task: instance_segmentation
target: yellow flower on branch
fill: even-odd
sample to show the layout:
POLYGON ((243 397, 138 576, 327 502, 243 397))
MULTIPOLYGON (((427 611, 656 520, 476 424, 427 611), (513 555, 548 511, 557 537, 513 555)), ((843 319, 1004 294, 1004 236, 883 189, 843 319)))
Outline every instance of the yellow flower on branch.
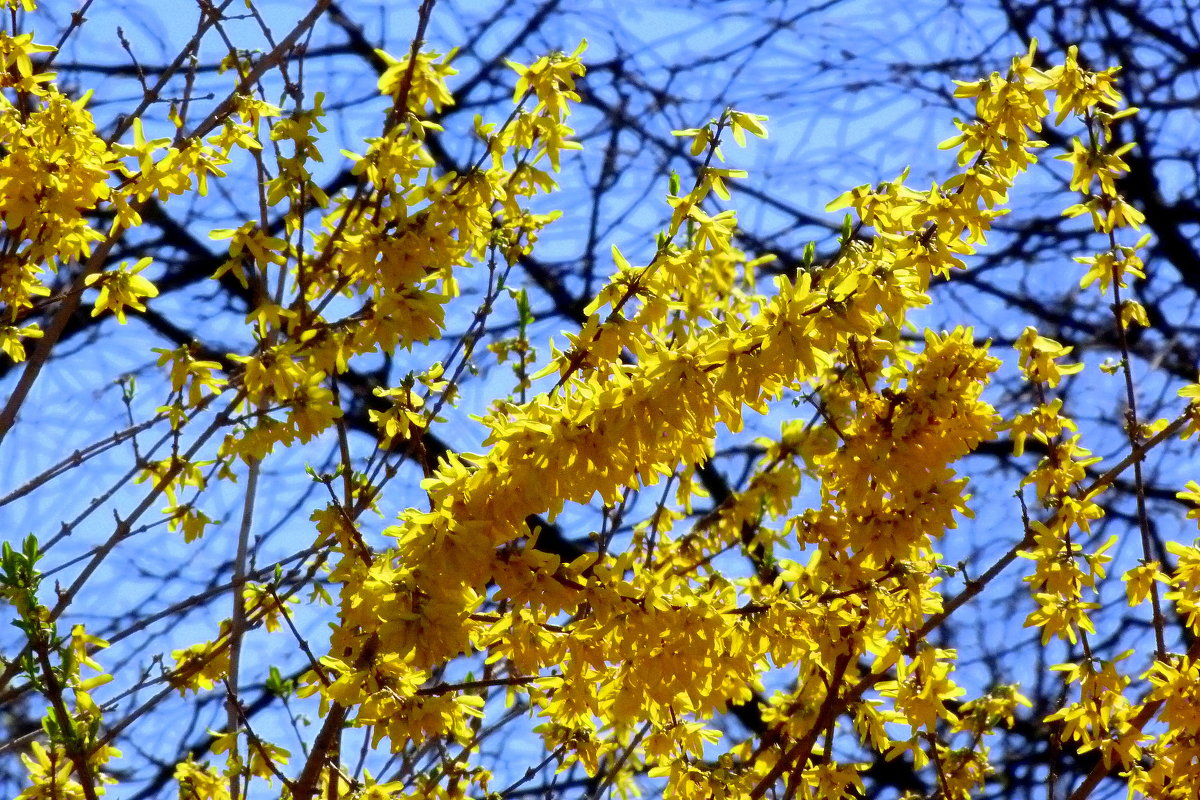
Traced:
POLYGON ((1020 367, 1031 381, 1046 383, 1051 388, 1057 386, 1063 376, 1078 373, 1084 368, 1082 363, 1070 365, 1059 364, 1056 360, 1069 354, 1074 348, 1064 346, 1053 339, 1039 335, 1038 331, 1032 327, 1027 327, 1014 344, 1014 348, 1018 351, 1020 367))
POLYGON ((159 291, 151 282, 140 274, 153 260, 148 256, 137 261, 133 268, 129 268, 127 262, 122 262, 119 268, 115 271, 92 274, 85 278, 85 287, 99 287, 99 295, 96 300, 91 316, 97 316, 105 310, 112 309, 121 324, 126 323, 125 310, 126 306, 138 311, 147 310, 141 299, 157 297, 159 291))
POLYGON ((35 323, 22 328, 9 325, 0 325, 0 350, 6 354, 15 362, 25 361, 26 356, 25 346, 22 340, 24 338, 41 338, 44 334, 35 323))
POLYGON ((1129 171, 1129 166, 1119 158, 1134 148, 1135 143, 1128 143, 1110 153, 1104 152, 1085 146, 1077 136, 1072 142, 1072 152, 1055 157, 1073 164, 1073 172, 1070 185, 1070 190, 1088 193, 1093 181, 1098 179, 1102 195, 1112 196, 1116 194, 1114 179, 1129 171))

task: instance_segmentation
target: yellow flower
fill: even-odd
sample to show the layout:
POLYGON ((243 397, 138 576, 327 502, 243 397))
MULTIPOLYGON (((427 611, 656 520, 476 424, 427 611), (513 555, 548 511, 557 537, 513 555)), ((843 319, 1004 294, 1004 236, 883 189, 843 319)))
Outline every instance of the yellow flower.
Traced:
POLYGON ((1083 364, 1064 365, 1058 364, 1055 360, 1069 354, 1074 348, 1064 346, 1055 340, 1039 335, 1037 329, 1027 326, 1014 345, 1019 354, 1019 363, 1029 380, 1036 382, 1044 382, 1050 387, 1056 386, 1061 380, 1063 376, 1078 373, 1083 369, 1083 364))
MULTIPOLYGON (((1129 606, 1137 606, 1150 596, 1151 590, 1156 582, 1168 583, 1169 578, 1161 571, 1159 561, 1150 561, 1126 571, 1121 577, 1125 583, 1129 606)), ((1191 514, 1197 514, 1194 510, 1191 514)))
POLYGON ((97 316, 105 310, 110 309, 114 312, 122 325, 126 322, 125 311, 126 307, 145 312, 146 308, 142 302, 142 298, 152 298, 158 296, 158 290, 151 282, 140 274, 152 261, 148 256, 137 261, 131 271, 126 262, 122 262, 119 268, 115 271, 92 274, 85 278, 85 287, 99 286, 99 292, 91 316, 97 316))
POLYGON ((22 338, 41 338, 44 334, 35 323, 22 328, 9 325, 0 325, 0 349, 5 353, 15 362, 25 361, 26 356, 25 347, 22 338))
POLYGON ((1111 196, 1116 196, 1115 178, 1129 171, 1128 165, 1120 158, 1134 147, 1136 143, 1127 143, 1111 153, 1085 146, 1077 136, 1072 143, 1072 152, 1058 156, 1057 159, 1070 162, 1073 166, 1073 173, 1070 184, 1070 190, 1088 194, 1094 179, 1099 181, 1101 194, 1111 196))
POLYGON ((377 48, 376 53, 388 65, 376 83, 381 94, 390 95, 396 102, 409 74, 407 108, 401 110, 424 114, 426 103, 430 104, 435 113, 454 103, 454 99, 445 82, 447 77, 457 74, 457 70, 450 66, 457 50, 452 50, 444 55, 434 52, 418 52, 416 63, 410 71, 408 55, 398 59, 377 48))
POLYGON ((1025 627, 1041 627, 1041 642, 1044 646, 1056 635, 1075 645, 1078 640, 1078 630, 1083 630, 1094 634, 1095 630, 1087 611, 1101 607, 1097 603, 1085 602, 1072 598, 1066 598, 1052 594, 1038 593, 1034 598, 1040 605, 1039 609, 1030 613, 1024 623, 1025 627))

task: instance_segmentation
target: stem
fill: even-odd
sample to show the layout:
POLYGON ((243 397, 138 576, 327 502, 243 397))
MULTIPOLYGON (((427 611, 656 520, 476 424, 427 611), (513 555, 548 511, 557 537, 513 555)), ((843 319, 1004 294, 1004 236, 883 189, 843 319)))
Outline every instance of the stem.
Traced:
MULTIPOLYGON (((241 648, 246 622, 246 612, 244 598, 244 589, 246 582, 246 565, 260 465, 256 458, 249 463, 247 483, 234 567, 234 574, 232 583, 233 605, 230 626, 228 689, 226 702, 228 730, 235 735, 230 752, 231 758, 236 759, 238 754, 236 734, 241 728, 241 718, 238 689, 241 648)), ((240 800, 239 772, 233 771, 229 776, 231 800, 240 800)))

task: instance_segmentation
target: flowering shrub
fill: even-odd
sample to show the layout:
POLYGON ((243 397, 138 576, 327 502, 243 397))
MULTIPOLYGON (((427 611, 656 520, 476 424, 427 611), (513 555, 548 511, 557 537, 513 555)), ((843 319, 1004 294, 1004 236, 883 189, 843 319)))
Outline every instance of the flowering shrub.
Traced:
MULTIPOLYGON (((1001 74, 957 85, 976 110, 941 147, 957 151, 957 170, 924 190, 898 178, 845 192, 827 210, 848 210, 838 249, 760 287, 754 275, 770 258, 738 246, 736 212, 714 208, 747 173, 723 166, 722 147, 768 136, 766 117, 730 108, 703 126, 678 131, 698 163, 690 187, 673 178, 651 255, 633 261, 613 247, 613 270, 561 347, 541 359, 527 336, 534 311, 510 280, 560 213, 543 210, 561 163, 580 148, 569 122, 584 71, 585 45, 513 68, 511 113, 475 122, 476 162, 446 173, 429 150, 453 97, 453 52, 378 53, 390 112, 357 152, 323 153, 324 96, 286 110, 257 98, 252 86, 331 4, 321 1, 271 52, 227 63, 235 85, 202 121, 173 109, 174 137, 148 139, 137 115, 111 140, 98 133, 85 96, 75 100, 35 66, 54 51, 28 34, 2 33, 0 345, 21 368, 0 418, 0 437, 13 427, 67 320, 80 307, 124 322, 156 306, 154 254, 111 266, 111 254, 138 247, 144 214, 208 193, 237 162, 258 169, 262 217, 207 233, 229 251, 211 275, 245 290, 245 352, 210 352, 199 341, 154 350, 165 389, 154 416, 101 445, 135 441, 127 484, 142 492, 75 574, 53 592, 40 562, 54 542, 36 535, 3 550, 2 592, 24 640, 0 683, 45 698, 42 732, 24 746, 28 798, 120 796, 118 733, 136 742, 141 713, 111 713, 132 682, 105 658, 105 641, 63 618, 108 551, 154 517, 190 545, 217 524, 202 507, 224 485, 242 493, 240 533, 228 580, 229 616, 136 683, 152 700, 221 698, 228 718, 204 756, 175 765, 179 797, 510 797, 483 756, 487 734, 526 719, 547 766, 582 765, 594 796, 654 788, 668 798, 858 797, 873 753, 930 770, 944 798, 983 797, 992 776, 990 737, 1028 703, 1017 685, 972 686, 956 677, 959 650, 934 643, 947 621, 1006 570, 1024 570, 1040 641, 1080 645, 1081 659, 1045 667, 1063 673, 1062 704, 1037 724, 1054 727, 1057 746, 1097 753, 1093 773, 1071 796, 1080 800, 1110 774, 1144 797, 1196 797, 1196 655, 1167 652, 1163 618, 1169 603, 1197 630, 1200 550, 1172 543, 1176 567, 1159 564, 1143 536, 1140 565, 1121 577, 1156 637, 1146 671, 1092 655, 1093 615, 1114 540, 1088 545, 1105 512, 1098 500, 1120 478, 1140 483, 1142 461, 1162 443, 1200 430, 1200 385, 1187 386, 1176 418, 1141 419, 1126 339, 1150 320, 1122 290, 1145 271, 1139 213, 1122 198, 1117 180, 1128 170, 1112 126, 1126 115, 1112 69, 1035 68, 1033 45, 1001 74), (1123 453, 1108 460, 1093 455, 1054 390, 1083 367, 1067 347, 1029 327, 1009 351, 976 340, 970 327, 906 335, 933 282, 950 279, 986 241, 1020 179, 1046 145, 1036 137, 1049 115, 1082 128, 1066 154, 1081 201, 1063 213, 1091 219, 1100 249, 1081 259, 1081 287, 1110 297, 1123 361, 1108 369, 1127 408, 1123 453), (1034 441, 1041 459, 1012 487, 1022 497, 1010 548, 995 561, 967 565, 959 587, 938 548, 976 503, 963 459, 1007 430, 1019 455, 1034 441), (283 453, 315 441, 335 443, 335 467, 309 473, 321 492, 298 562, 265 573, 247 560, 260 477, 283 453), (430 452, 438 414, 462 401, 459 388, 493 308, 511 299, 519 311, 516 335, 489 345, 519 381, 480 416, 481 453, 430 452), (702 471, 721 429, 737 434, 747 412, 781 414, 792 400, 813 404, 815 418, 786 418, 742 488, 696 514, 702 471), (364 362, 404 351, 425 360, 393 385, 366 387, 378 451, 364 456, 349 437, 341 378, 364 362), (664 486, 651 514, 595 534, 590 549, 547 544, 556 517, 579 503, 623 508, 629 491, 664 486), (283 700, 309 698, 318 718, 292 753, 252 722, 240 692, 253 681, 283 700), (1031 407, 1007 420, 987 400, 989 379, 1010 361, 1027 382, 1031 407), (290 679, 251 655, 249 635, 284 637, 306 665, 290 679), (390 508, 384 492, 406 458, 420 463, 422 504, 390 508), (316 163, 345 157, 350 187, 330 194, 313 178, 316 163), (328 636, 302 634, 295 618, 331 605, 328 636), (750 736, 735 736, 715 723, 733 708, 754 719, 750 736), (460 291, 468 270, 488 274, 482 298, 460 291), (364 524, 368 510, 396 518, 378 538, 364 524), (134 435, 153 428, 164 437, 152 451, 138 450, 134 435), (754 567, 749 575, 726 568, 724 555, 741 552, 754 567), (377 779, 361 767, 371 755, 392 771, 377 779), (469 326, 446 354, 450 318, 469 326), (31 316, 54 309, 45 330, 31 316)), ((16 489, 8 503, 88 458, 83 453, 16 489)), ((1200 502, 1194 482, 1180 496, 1200 502)))

